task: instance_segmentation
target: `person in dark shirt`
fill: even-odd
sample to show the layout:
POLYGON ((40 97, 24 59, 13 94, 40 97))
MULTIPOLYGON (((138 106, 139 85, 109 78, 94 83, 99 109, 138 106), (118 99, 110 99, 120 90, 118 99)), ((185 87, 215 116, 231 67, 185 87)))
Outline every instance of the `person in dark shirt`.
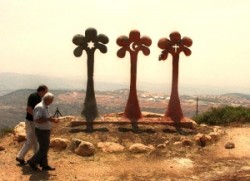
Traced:
POLYGON ((38 151, 39 147, 37 139, 35 133, 35 127, 33 119, 33 110, 36 105, 41 102, 42 98, 48 91, 48 87, 45 85, 40 85, 35 93, 30 94, 28 98, 26 112, 26 119, 25 123, 26 127, 26 141, 17 155, 16 160, 17 161, 22 165, 23 165, 26 163, 24 159, 25 156, 30 149, 33 148, 34 155, 37 151, 38 151))

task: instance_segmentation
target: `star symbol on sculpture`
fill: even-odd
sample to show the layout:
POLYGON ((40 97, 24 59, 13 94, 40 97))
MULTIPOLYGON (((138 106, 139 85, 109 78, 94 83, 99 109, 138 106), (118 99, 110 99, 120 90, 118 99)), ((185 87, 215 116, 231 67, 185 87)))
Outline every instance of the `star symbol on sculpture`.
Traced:
POLYGON ((89 42, 88 43, 88 48, 91 49, 95 47, 93 42, 91 41, 89 42))

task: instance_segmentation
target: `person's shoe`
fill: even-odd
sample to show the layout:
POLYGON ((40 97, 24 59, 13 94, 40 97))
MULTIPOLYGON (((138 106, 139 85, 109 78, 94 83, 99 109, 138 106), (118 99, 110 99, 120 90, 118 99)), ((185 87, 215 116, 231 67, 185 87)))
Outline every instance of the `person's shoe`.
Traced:
POLYGON ((19 162, 20 165, 25 165, 26 164, 25 160, 20 159, 17 157, 16 156, 16 161, 19 162))
POLYGON ((46 166, 41 168, 43 169, 41 170, 46 171, 51 171, 56 169, 50 166, 46 166))
POLYGON ((36 171, 38 170, 38 167, 29 160, 27 162, 32 169, 36 171))

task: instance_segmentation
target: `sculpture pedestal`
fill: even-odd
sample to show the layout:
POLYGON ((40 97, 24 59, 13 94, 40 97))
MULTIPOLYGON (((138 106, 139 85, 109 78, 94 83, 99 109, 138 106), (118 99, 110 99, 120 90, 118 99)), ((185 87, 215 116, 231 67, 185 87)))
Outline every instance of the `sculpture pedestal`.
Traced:
POLYGON ((193 129, 194 127, 197 123, 193 120, 189 118, 185 117, 178 122, 174 121, 169 117, 162 117, 162 121, 163 123, 168 125, 177 127, 182 128, 186 128, 193 129))
MULTIPOLYGON (((175 122, 170 119, 172 118, 166 117, 162 114, 153 113, 147 112, 142 112, 143 117, 141 119, 137 120, 131 120, 127 118, 123 117, 123 113, 113 113, 102 115, 102 116, 95 119, 92 123, 93 124, 112 124, 125 125, 129 124, 136 125, 155 125, 157 124, 173 126, 177 128, 184 128, 193 129, 196 124, 192 119, 185 117, 179 122, 175 122)), ((86 125, 88 123, 84 120, 80 120, 76 121, 74 121, 71 123, 71 127, 72 126, 86 125)))
POLYGON ((137 120, 131 120, 127 118, 123 117, 123 113, 116 113, 103 115, 102 120, 96 120, 94 123, 94 124, 98 122, 107 123, 126 124, 130 124, 133 122, 137 124, 138 125, 144 125, 148 124, 152 125, 156 124, 167 125, 182 128, 186 128, 193 129, 196 124, 196 122, 189 118, 185 117, 179 122, 175 122, 168 117, 166 117, 162 114, 153 113, 147 112, 142 112, 143 117, 141 119, 137 120))

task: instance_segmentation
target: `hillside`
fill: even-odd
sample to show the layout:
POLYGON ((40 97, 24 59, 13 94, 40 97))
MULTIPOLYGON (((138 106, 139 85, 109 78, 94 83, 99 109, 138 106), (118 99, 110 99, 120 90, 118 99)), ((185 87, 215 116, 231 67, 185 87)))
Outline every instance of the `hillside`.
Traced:
POLYGON ((78 81, 65 78, 64 79, 60 78, 51 77, 35 75, 30 75, 14 73, 1 73, 0 76, 1 87, 0 90, 2 93, 10 92, 21 89, 35 89, 37 88, 37 84, 46 84, 52 88, 59 89, 78 89, 83 88, 76 85, 82 85, 76 82, 78 81))
POLYGON ((226 93, 228 94, 224 94, 223 96, 232 97, 241 98, 250 99, 250 95, 249 94, 235 93, 226 93))
MULTIPOLYGON (((1 82, 0 91, 0 96, 13 91, 21 89, 36 89, 39 83, 40 84, 46 84, 50 89, 57 90, 82 90, 86 88, 86 78, 76 78, 58 77, 35 75, 26 74, 14 73, 0 73, 0 84, 1 82)), ((115 83, 101 82, 97 82, 95 87, 96 89, 101 91, 108 90, 114 90, 124 88, 126 88, 127 84, 115 83)))
MULTIPOLYGON (((57 89, 66 90, 82 90, 86 88, 86 77, 65 77, 62 75, 53 76, 37 75, 25 74, 9 72, 10 73, 0 73, 0 84, 1 82, 0 91, 0 96, 13 91, 20 89, 36 89, 38 84, 46 84, 50 89, 59 90, 57 89)), ((248 94, 250 93, 250 89, 246 87, 236 87, 232 86, 230 87, 226 86, 204 85, 197 85, 186 83, 181 83, 179 86, 179 93, 182 95, 219 95, 223 94, 237 90, 237 92, 248 94)), ((141 90, 143 91, 159 93, 165 92, 169 93, 171 86, 170 82, 166 83, 148 82, 141 82, 139 79, 137 82, 137 90, 141 90)), ((112 82, 112 80, 104 81, 95 80, 95 90, 102 91, 112 91, 120 89, 129 89, 129 82, 112 82)), ((127 80, 129 80, 129 76, 127 80)))
MULTIPOLYGON (((27 98, 30 93, 34 91, 33 89, 20 89, 0 96, 0 128, 9 127, 13 127, 19 122, 24 120, 25 116, 25 111, 27 98)), ((82 110, 85 94, 85 90, 55 90, 51 89, 50 91, 55 94, 55 99, 53 103, 50 108, 50 112, 53 116, 57 108, 58 108, 62 115, 70 115, 79 116, 82 110)), ((112 91, 96 91, 96 99, 99 112, 100 116, 107 113, 119 112, 123 112, 125 107, 128 96, 128 89, 119 89, 112 91)), ((227 105, 236 106, 243 106, 250 107, 250 99, 246 99, 245 97, 238 97, 222 95, 200 95, 198 105, 199 113, 201 113, 208 110, 209 108, 227 105)), ((168 99, 169 95, 162 93, 155 93, 144 91, 138 91, 138 98, 140 103, 141 111, 151 112, 163 114, 165 113, 167 107, 168 99)), ((185 116, 189 117, 193 117, 196 113, 197 96, 185 95, 181 95, 180 98, 183 112, 185 116)))
MULTIPOLYGON (((33 171, 28 165, 22 166, 18 165, 14 159, 17 153, 20 149, 23 143, 16 142, 12 133, 6 135, 0 139, 0 146, 4 147, 4 150, 0 151, 0 178, 3 180, 33 181, 40 180, 66 180, 87 181, 91 180, 100 181, 159 181, 177 180, 180 181, 198 181, 202 180, 211 181, 223 180, 232 181, 248 181, 250 177, 250 163, 249 144, 250 129, 249 125, 239 125, 236 127, 221 127, 201 125, 192 130, 184 129, 178 131, 173 127, 161 125, 140 125, 140 131, 133 132, 130 125, 108 124, 95 125, 95 133, 85 133, 85 126, 70 127, 68 123, 71 121, 67 118, 62 120, 58 124, 53 126, 52 134, 51 138, 63 138, 72 142, 74 139, 86 141, 92 144, 95 149, 94 155, 90 156, 81 156, 75 153, 69 143, 67 147, 61 148, 51 147, 49 153, 49 164, 57 168, 56 170, 47 172, 41 171, 33 171), (195 141, 198 133, 208 135, 218 135, 206 143, 204 148, 195 141), (143 151, 132 151, 136 144, 142 144, 148 148, 143 151), (233 141, 236 145, 234 149, 225 149, 225 144, 229 141, 233 141), (115 146, 107 146, 112 144, 115 146)), ((28 152, 27 159, 32 156, 32 152, 28 152)))
MULTIPOLYGON (((0 113, 1 117, 0 120, 0 128, 8 127, 12 127, 18 123, 19 122, 25 120, 25 112, 27 101, 28 95, 34 91, 35 90, 27 89, 22 89, 0 96, 0 113)), ((59 107, 61 112, 64 114, 73 115, 79 115, 79 113, 81 109, 80 100, 79 103, 73 102, 69 103, 62 101, 56 97, 62 94, 67 94, 67 92, 71 92, 72 91, 64 90, 51 90, 56 96, 55 102, 54 103, 51 107, 50 109, 52 116, 55 112, 57 107, 59 107)))
MULTIPOLYGON (((78 180, 87 180, 107 181, 126 180, 130 181, 139 180, 178 180, 182 181, 205 180, 209 181, 222 180, 228 180, 247 181, 250 177, 250 173, 249 137, 250 129, 249 125, 235 125, 238 127, 222 127, 199 125, 194 130, 187 129, 177 130, 173 127, 164 125, 139 125, 139 131, 132 130, 130 125, 108 124, 94 125, 95 131, 91 133, 86 133, 85 126, 69 127, 69 119, 62 119, 61 122, 53 127, 52 138, 64 138, 69 140, 78 139, 92 143, 96 149, 94 156, 88 157, 83 157, 76 154, 68 147, 64 150, 59 150, 55 148, 51 148, 49 154, 49 163, 57 168, 55 172, 32 171, 28 165, 21 167, 13 160, 23 144, 16 142, 12 133, 6 135, 0 139, 0 149, 2 145, 5 149, 0 152, 0 171, 0 178, 4 180, 78 180), (221 129, 220 136, 212 134, 214 141, 210 142, 203 147, 195 142, 195 137, 198 133, 205 134, 221 129), (140 154, 131 153, 128 148, 135 143, 141 143, 150 147, 155 147, 152 151, 140 154), (99 146, 100 142, 117 143, 124 146, 124 150, 120 152, 113 152, 105 151, 99 146), (229 141, 233 141, 237 147, 231 150, 225 149, 225 144, 229 141), (186 140, 188 145, 183 145, 182 140, 186 140)), ((6 127, 13 127, 19 122, 24 120, 24 112, 27 96, 33 91, 30 89, 22 89, 0 96, 0 128, 6 127)), ((51 90, 55 95, 55 99, 54 104, 50 108, 52 115, 58 107, 61 112, 64 116, 71 115, 79 116, 86 92, 77 90, 51 90)), ((96 97, 100 114, 122 112, 127 99, 128 93, 127 88, 114 91, 96 91, 96 97)), ((142 111, 146 111, 164 113, 166 109, 168 95, 152 93, 143 91, 138 91, 138 95, 142 111)), ((250 105, 250 101, 243 98, 233 98, 229 96, 207 96, 200 97, 202 104, 199 111, 205 110, 212 106, 217 106, 226 104, 239 104, 250 105)), ((185 115, 195 113, 196 101, 196 97, 184 95, 180 97, 185 115)), ((31 151, 27 156, 28 159, 31 155, 31 151)))

